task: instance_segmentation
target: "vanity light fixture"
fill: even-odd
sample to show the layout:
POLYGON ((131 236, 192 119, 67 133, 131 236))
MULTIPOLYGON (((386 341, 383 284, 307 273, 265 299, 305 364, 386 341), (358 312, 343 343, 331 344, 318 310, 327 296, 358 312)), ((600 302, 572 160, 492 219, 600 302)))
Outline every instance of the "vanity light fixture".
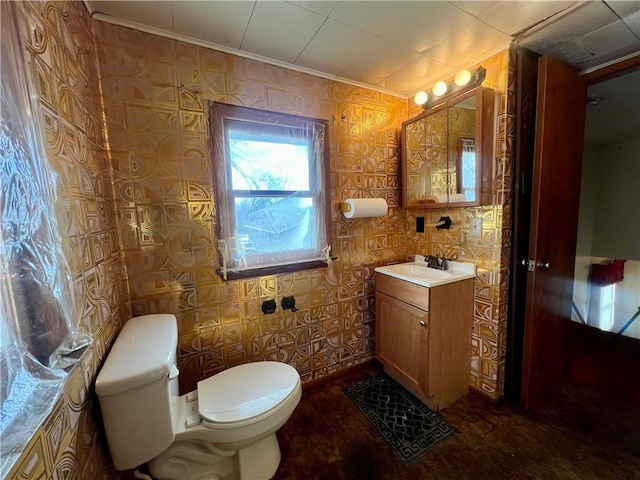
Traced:
POLYGON ((448 88, 446 82, 442 81, 438 81, 433 87, 432 91, 435 96, 439 97, 443 95, 447 92, 448 88))
POLYGON ((415 94, 414 98, 414 102, 418 105, 423 105, 427 102, 428 98, 428 94, 424 91, 420 91, 415 94))
POLYGON ((462 70, 456 74, 455 79, 449 82, 441 81, 436 82, 431 90, 433 94, 430 99, 428 95, 425 91, 420 91, 415 94, 414 99, 415 103, 421 106, 425 110, 437 103, 439 103, 445 98, 464 92, 482 84, 486 76, 486 69, 483 67, 479 67, 473 70, 462 70))
POLYGON ((471 73, 470 71, 465 69, 466 70, 462 70, 456 74, 454 81, 456 85, 460 87, 466 85, 470 82, 471 78, 471 73))

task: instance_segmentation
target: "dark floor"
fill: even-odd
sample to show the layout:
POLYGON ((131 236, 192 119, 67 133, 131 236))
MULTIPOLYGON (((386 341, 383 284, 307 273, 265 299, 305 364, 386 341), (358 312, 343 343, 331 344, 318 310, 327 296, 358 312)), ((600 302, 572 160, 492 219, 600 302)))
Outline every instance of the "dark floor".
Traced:
POLYGON ((374 362, 323 385, 303 389, 303 397, 292 417, 278 433, 283 458, 274 480, 319 480, 472 479, 476 480, 559 479, 594 480, 617 479, 640 479, 640 409, 616 401, 602 393, 580 387, 568 387, 531 413, 525 413, 506 403, 495 405, 476 395, 470 395, 439 413, 459 432, 441 443, 412 465, 406 466, 398 459, 382 437, 344 393, 342 388, 380 371, 380 366, 374 362))

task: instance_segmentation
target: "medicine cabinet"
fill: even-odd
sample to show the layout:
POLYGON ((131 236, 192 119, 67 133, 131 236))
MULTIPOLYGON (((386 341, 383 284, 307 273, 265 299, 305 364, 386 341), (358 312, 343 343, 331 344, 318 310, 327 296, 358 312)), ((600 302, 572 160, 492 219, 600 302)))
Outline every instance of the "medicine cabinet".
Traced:
POLYGON ((421 209, 447 206, 452 207, 475 206, 483 204, 482 194, 490 191, 493 138, 493 117, 494 93, 491 89, 480 86, 431 108, 402 124, 402 207, 409 209, 421 209))

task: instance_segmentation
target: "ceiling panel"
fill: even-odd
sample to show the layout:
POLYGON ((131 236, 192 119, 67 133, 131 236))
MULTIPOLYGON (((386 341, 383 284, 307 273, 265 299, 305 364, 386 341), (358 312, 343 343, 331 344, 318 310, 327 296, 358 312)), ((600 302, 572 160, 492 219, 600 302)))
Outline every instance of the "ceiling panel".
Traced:
POLYGON ((613 12, 602 2, 589 2, 579 7, 570 14, 551 22, 543 28, 535 29, 528 34, 524 35, 520 40, 522 44, 537 51, 536 48, 543 50, 564 44, 574 39, 611 23, 618 21, 619 17, 613 12))
POLYGON ((332 75, 337 75, 356 59, 370 53, 369 47, 372 35, 332 20, 328 19, 303 51, 295 63, 299 66, 312 69, 332 75))
POLYGON ((449 2, 458 8, 478 18, 482 16, 482 15, 502 2, 500 1, 481 0, 477 1, 473 0, 468 1, 464 0, 462 1, 455 1, 449 2))
POLYGON ((456 35, 449 37, 436 46, 425 51, 424 55, 440 62, 445 63, 458 68, 464 68, 476 62, 494 51, 507 48, 510 42, 511 37, 500 32, 495 29, 480 22, 469 22, 465 27, 458 31, 456 35))
POLYGON ((405 11, 402 7, 414 9, 416 7, 408 4, 414 2, 392 2, 386 1, 376 2, 375 6, 372 5, 371 8, 363 9, 361 3, 357 1, 341 1, 335 6, 330 15, 331 18, 337 21, 372 34, 386 38, 389 30, 389 25, 393 26, 398 25, 405 15, 405 11))
POLYGON ((583 70, 609 61, 624 55, 632 51, 636 52, 640 51, 640 41, 628 28, 622 21, 618 21, 602 28, 587 34, 579 38, 575 43, 583 48, 584 57, 572 56, 572 61, 578 70, 583 70))
POLYGON ((557 13, 577 3, 576 1, 522 1, 518 2, 518 10, 517 15, 514 15, 513 2, 503 2, 483 13, 479 18, 491 26, 508 35, 513 35, 552 16, 557 13))
POLYGON ((627 26, 636 36, 640 38, 640 9, 634 12, 626 15, 623 19, 623 21, 627 26))
POLYGON ((288 2, 298 6, 323 15, 328 16, 338 2, 337 0, 323 0, 319 1, 292 1, 288 2))
POLYGON ((417 91, 429 89, 434 82, 430 80, 430 75, 434 72, 439 72, 438 78, 444 79, 453 77, 458 70, 457 68, 446 65, 424 56, 420 56, 419 58, 408 64, 384 79, 377 85, 382 88, 393 91, 397 91, 412 92, 411 96, 417 91))
POLYGON ((246 28, 253 10, 253 2, 217 2, 213 3, 198 1, 182 1, 173 3, 174 26, 173 31, 180 34, 236 49, 240 48, 246 28))
POLYGON ((359 57, 354 61, 344 70, 340 72, 340 76, 353 79, 359 82, 375 85, 407 64, 417 59, 420 55, 413 51, 374 36, 373 35, 366 47, 367 55, 359 57), (375 55, 371 55, 370 52, 375 52, 375 55))
POLYGON ((242 50, 284 62, 293 63, 316 33, 326 19, 326 17, 311 11, 286 2, 265 1, 256 3, 241 48, 242 50))
MULTIPOLYGON (((621 57, 640 50, 640 40, 612 10, 604 2, 588 2, 575 9, 570 15, 566 15, 559 19, 521 39, 520 42, 523 46, 539 53, 551 55, 571 65, 578 71, 586 71, 621 57)), ((640 2, 635 3, 640 11, 640 2)))
POLYGON ((401 45, 421 53, 437 45, 446 39, 457 35, 459 31, 463 29, 471 23, 476 21, 474 17, 447 2, 414 2, 418 4, 406 12, 399 23, 391 26, 385 33, 386 37, 401 45))
POLYGON ((626 1, 614 0, 608 0, 604 3, 610 8, 618 15, 621 17, 624 17, 638 11, 639 7, 637 0, 626 1))
POLYGON ((92 4, 95 9, 100 12, 104 12, 110 16, 119 19, 124 19, 136 23, 153 26, 155 28, 163 30, 171 31, 172 27, 172 1, 159 1, 153 2, 153 8, 146 2, 122 1, 100 0, 93 0, 92 4))

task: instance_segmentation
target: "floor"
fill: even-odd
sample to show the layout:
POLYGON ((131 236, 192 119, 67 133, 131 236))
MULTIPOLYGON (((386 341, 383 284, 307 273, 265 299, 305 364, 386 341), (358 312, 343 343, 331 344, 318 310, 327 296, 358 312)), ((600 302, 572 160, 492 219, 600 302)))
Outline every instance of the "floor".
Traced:
POLYGON ((526 413, 506 403, 492 404, 483 397, 471 394, 439 413, 459 432, 445 440, 412 465, 406 466, 398 459, 382 437, 343 392, 343 388, 382 370, 375 361, 322 385, 304 388, 302 399, 291 419, 278 433, 283 459, 273 480, 367 480, 466 479, 483 480, 554 479, 604 480, 609 479, 640 480, 640 408, 614 400, 608 394, 578 386, 567 387, 555 397, 547 399, 535 412, 526 413))

